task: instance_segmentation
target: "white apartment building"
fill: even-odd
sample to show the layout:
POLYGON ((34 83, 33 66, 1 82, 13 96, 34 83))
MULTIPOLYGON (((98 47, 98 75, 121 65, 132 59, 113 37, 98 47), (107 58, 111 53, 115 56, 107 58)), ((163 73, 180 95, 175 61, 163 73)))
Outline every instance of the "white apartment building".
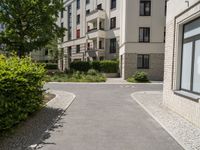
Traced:
POLYGON ((164 89, 164 104, 190 121, 200 127, 200 106, 199 102, 200 98, 200 1, 198 0, 169 0, 168 4, 166 32, 165 61, 164 89))
POLYGON ((119 50, 120 28, 120 6, 121 0, 65 0, 65 11, 60 13, 60 17, 58 23, 67 29, 64 38, 60 41, 59 48, 61 48, 64 53, 64 59, 60 59, 60 69, 64 70, 69 67, 69 62, 74 61, 88 61, 110 59, 119 59, 119 50))
POLYGON ((143 71, 147 72, 150 79, 153 80, 163 80, 164 64, 165 20, 165 11, 166 9, 165 0, 68 0, 64 2, 66 10, 60 14, 60 17, 58 23, 67 29, 65 36, 60 42, 59 47, 64 53, 64 59, 60 59, 60 69, 63 70, 68 69, 70 61, 86 61, 110 59, 120 59, 120 72, 122 77, 126 79, 138 71, 143 71))
POLYGON ((126 79, 134 74, 138 71, 142 71, 146 72, 151 80, 163 80, 164 64, 164 54, 165 32, 165 25, 166 15, 165 17, 166 9, 166 0, 122 0, 121 5, 121 13, 120 48, 121 72, 123 78, 126 79))

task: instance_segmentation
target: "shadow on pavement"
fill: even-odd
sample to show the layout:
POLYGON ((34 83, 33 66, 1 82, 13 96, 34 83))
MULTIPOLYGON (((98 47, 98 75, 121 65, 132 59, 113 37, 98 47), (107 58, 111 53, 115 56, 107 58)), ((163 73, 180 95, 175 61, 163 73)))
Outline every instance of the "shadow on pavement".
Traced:
MULTIPOLYGON (((14 132, 8 134, 3 137, 0 137, 0 150, 24 150, 31 145, 37 144, 40 140, 42 136, 44 141, 44 139, 48 139, 50 137, 50 133, 46 132, 50 127, 51 129, 51 131, 57 128, 59 128, 63 126, 58 124, 54 125, 55 121, 57 121, 58 117, 63 113, 63 110, 59 109, 55 109, 46 107, 44 108, 35 114, 30 117, 27 121, 23 122, 17 126, 15 130, 14 128, 14 132)), ((48 143, 51 144, 55 144, 53 143, 48 143)))

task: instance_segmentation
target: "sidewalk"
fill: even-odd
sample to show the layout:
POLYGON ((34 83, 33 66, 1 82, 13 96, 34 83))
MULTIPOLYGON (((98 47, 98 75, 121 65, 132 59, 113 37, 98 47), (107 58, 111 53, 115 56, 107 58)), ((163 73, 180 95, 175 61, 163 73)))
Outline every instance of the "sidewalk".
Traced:
POLYGON ((15 128, 14 132, 10 133, 11 134, 6 136, 8 137, 0 137, 0 150, 18 150, 33 149, 43 136, 50 136, 49 133, 49 128, 53 129, 58 128, 58 127, 54 125, 56 121, 58 121, 60 117, 71 103, 72 103, 75 98, 75 95, 71 93, 60 91, 48 91, 51 93, 56 94, 56 97, 47 103, 47 106, 35 114, 30 117, 29 119, 24 122, 22 122, 19 126, 15 128))
POLYGON ((169 134, 181 145, 187 150, 200 150, 200 128, 197 127, 192 124, 174 112, 170 110, 162 105, 162 92, 152 92, 148 91, 150 92, 137 92, 132 94, 132 98, 144 108, 156 121, 160 123, 163 128, 168 131, 169 134))

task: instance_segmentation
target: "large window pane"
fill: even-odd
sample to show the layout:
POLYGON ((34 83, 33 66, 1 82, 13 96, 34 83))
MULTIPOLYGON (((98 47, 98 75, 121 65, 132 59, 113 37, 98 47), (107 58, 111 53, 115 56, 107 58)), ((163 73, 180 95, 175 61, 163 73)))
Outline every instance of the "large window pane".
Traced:
POLYGON ((193 86, 193 91, 196 92, 200 93, 200 40, 199 40, 195 42, 195 54, 194 67, 194 71, 193 86))
POLYGON ((191 89, 191 79, 192 63, 192 46, 193 46, 192 42, 188 43, 187 43, 183 45, 183 49, 182 64, 182 71, 181 86, 182 89, 189 90, 191 89))
POLYGON ((194 21, 186 25, 185 24, 184 31, 185 29, 184 35, 184 39, 194 36, 200 34, 200 19, 198 19, 194 21))

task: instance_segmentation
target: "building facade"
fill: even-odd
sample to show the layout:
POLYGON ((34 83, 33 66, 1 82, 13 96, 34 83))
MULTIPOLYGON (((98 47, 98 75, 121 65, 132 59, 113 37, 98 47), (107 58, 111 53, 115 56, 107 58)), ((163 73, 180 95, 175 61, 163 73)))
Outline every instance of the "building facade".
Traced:
POLYGON ((60 69, 63 70, 68 69, 71 61, 82 61, 105 60, 120 59, 120 73, 123 78, 126 79, 138 71, 143 71, 147 72, 150 79, 153 80, 163 80, 164 64, 164 53, 165 31, 165 20, 166 18, 165 13, 166 9, 165 0, 67 0, 65 3, 65 11, 61 12, 58 24, 66 28, 67 30, 63 39, 61 39, 59 46, 63 54, 63 58, 59 62, 60 69))
POLYGON ((123 0, 121 6, 121 20, 120 43, 120 50, 121 74, 124 79, 126 79, 134 74, 138 71, 145 71, 148 75, 151 80, 163 80, 164 64, 164 54, 165 32, 166 8, 166 4, 165 0, 123 0))
POLYGON ((171 109, 187 119, 200 127, 200 106, 199 102, 200 96, 200 0, 190 0, 186 1, 174 0, 169 0, 168 4, 166 32, 165 61, 164 89, 164 104, 171 109))
POLYGON ((73 61, 84 61, 103 60, 108 59, 110 60, 119 58, 119 51, 120 29, 120 6, 121 0, 65 0, 65 11, 60 13, 60 17, 58 21, 59 24, 67 29, 65 36, 61 40, 59 46, 64 57, 60 60, 59 64, 61 70, 69 69, 69 63, 73 61))

